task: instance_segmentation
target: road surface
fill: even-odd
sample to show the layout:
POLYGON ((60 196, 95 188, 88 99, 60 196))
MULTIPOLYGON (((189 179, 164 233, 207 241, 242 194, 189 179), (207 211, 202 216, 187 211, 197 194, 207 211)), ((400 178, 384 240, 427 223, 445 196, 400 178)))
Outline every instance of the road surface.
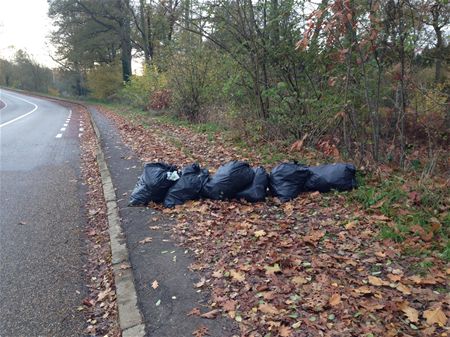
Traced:
POLYGON ((80 134, 83 130, 76 112, 48 101, 0 89, 0 175, 0 337, 68 336, 83 336, 84 321, 82 313, 77 310, 86 294, 83 266, 85 259, 83 255, 83 196, 80 178, 80 134))

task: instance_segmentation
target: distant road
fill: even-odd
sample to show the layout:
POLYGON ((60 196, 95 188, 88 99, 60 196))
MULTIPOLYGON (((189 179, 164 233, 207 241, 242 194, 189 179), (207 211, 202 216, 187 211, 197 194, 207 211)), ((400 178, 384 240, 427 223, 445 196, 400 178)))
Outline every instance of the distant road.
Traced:
POLYGON ((85 296, 85 280, 83 272, 83 207, 80 177, 80 132, 79 117, 68 109, 48 101, 0 89, 0 337, 67 336, 83 336, 84 320, 82 313, 76 310, 85 296))

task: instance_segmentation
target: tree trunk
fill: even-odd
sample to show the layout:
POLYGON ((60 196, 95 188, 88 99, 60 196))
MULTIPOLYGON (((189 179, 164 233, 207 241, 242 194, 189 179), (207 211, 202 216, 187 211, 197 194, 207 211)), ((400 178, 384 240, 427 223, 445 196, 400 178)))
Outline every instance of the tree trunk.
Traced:
POLYGON ((127 82, 130 80, 132 73, 132 64, 131 66, 132 58, 131 29, 131 25, 130 18, 128 14, 129 0, 119 0, 118 7, 124 15, 120 18, 119 23, 121 42, 121 57, 122 69, 123 81, 127 82))
POLYGON ((442 77, 442 64, 444 56, 443 49, 443 40, 441 27, 438 25, 433 25, 433 27, 435 31, 437 40, 436 45, 436 51, 435 72, 435 82, 437 83, 441 83, 443 78, 442 77))
POLYGON ((142 36, 145 62, 149 64, 152 57, 151 53, 149 37, 149 27, 150 25, 148 21, 150 20, 149 16, 146 9, 145 0, 140 0, 140 23, 142 32, 142 36))

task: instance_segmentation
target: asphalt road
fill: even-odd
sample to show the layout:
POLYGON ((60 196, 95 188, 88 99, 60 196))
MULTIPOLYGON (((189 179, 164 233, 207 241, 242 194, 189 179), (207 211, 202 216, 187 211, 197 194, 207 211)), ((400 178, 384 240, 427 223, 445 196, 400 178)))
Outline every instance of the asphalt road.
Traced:
POLYGON ((80 124, 79 117, 68 109, 48 101, 11 92, 0 89, 0 175, 0 337, 68 336, 83 336, 84 321, 82 313, 76 311, 86 294, 83 266, 85 259, 83 255, 83 196, 80 178, 80 124))

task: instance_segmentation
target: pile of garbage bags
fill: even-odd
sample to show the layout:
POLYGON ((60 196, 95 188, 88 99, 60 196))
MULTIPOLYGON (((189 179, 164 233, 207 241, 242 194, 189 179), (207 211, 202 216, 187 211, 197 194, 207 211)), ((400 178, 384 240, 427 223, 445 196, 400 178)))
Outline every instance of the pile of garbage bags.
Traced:
POLYGON ((301 193, 311 191, 328 192, 332 190, 343 191, 350 190, 356 187, 356 169, 353 164, 343 163, 330 164, 310 167, 294 162, 283 163, 277 166, 268 174, 263 167, 252 168, 248 163, 241 161, 230 161, 219 168, 215 174, 211 175, 208 170, 194 163, 185 167, 180 171, 176 166, 164 163, 149 163, 145 165, 143 174, 139 178, 137 183, 130 197, 129 206, 145 206, 150 202, 164 203, 164 207, 173 207, 184 203, 189 200, 196 200, 202 198, 217 200, 243 199, 249 202, 260 202, 265 200, 268 195, 277 197, 284 202, 294 199, 301 193))

